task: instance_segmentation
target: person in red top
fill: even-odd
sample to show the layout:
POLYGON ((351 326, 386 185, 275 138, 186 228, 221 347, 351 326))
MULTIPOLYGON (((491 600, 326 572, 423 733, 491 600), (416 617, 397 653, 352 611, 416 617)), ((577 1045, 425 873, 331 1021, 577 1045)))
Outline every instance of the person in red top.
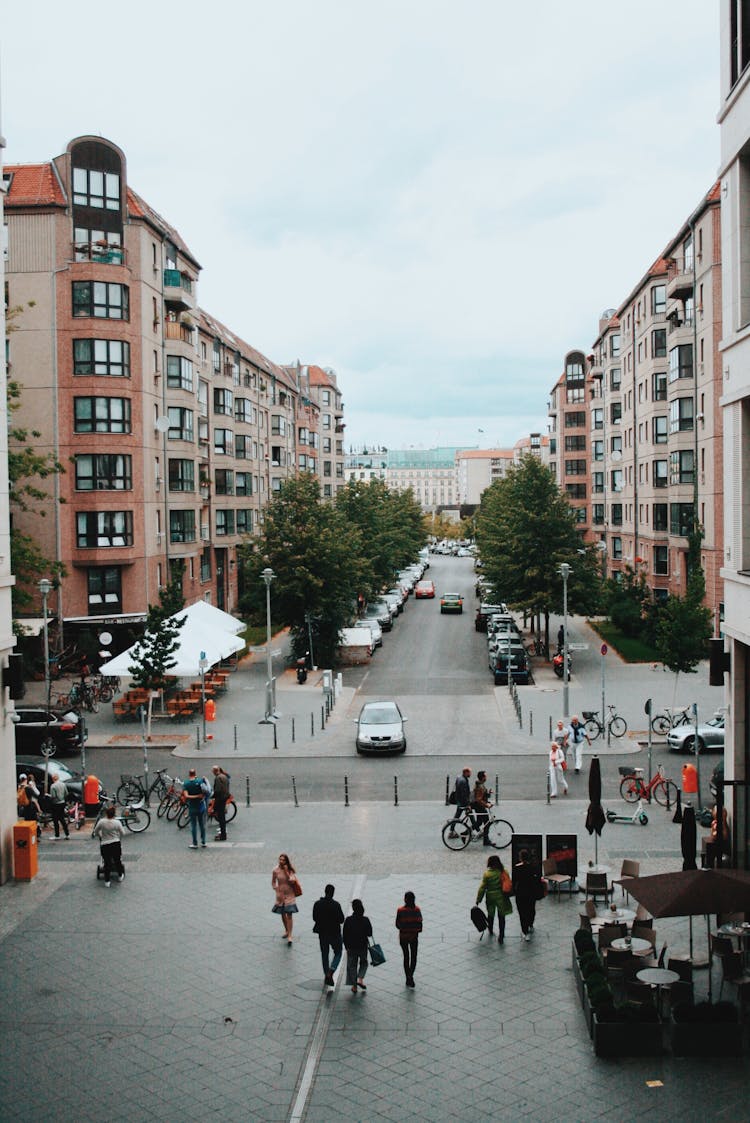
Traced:
POLYGON ((406 986, 411 988, 415 987, 414 976, 417 958, 419 934, 422 930, 423 924, 421 910, 416 906, 414 893, 409 891, 404 894, 404 905, 398 908, 396 916, 395 925, 399 931, 399 939, 402 951, 406 982, 406 986))

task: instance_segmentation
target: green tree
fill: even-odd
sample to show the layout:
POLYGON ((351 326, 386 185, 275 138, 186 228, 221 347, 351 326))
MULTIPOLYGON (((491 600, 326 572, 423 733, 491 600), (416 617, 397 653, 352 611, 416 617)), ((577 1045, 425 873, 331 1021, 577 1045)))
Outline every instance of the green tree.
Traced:
POLYGON ((588 613, 598 608, 600 590, 599 559, 595 547, 584 546, 577 526, 575 512, 559 488, 552 472, 534 455, 526 455, 501 480, 494 483, 484 492, 476 519, 476 536, 484 574, 489 580, 497 596, 527 614, 544 618, 545 642, 549 647, 549 613, 563 610, 563 586, 559 571, 562 561, 571 566, 568 584, 568 608, 570 612, 588 613))
POLYGON ((300 657, 308 647, 305 616, 308 612, 316 622, 315 659, 318 664, 333 665, 341 630, 349 622, 355 609, 357 592, 371 577, 371 570, 363 555, 360 532, 336 506, 320 501, 318 480, 307 473, 285 482, 266 508, 262 536, 244 553, 244 593, 241 609, 259 623, 265 621, 265 586, 260 574, 268 566, 277 575, 272 587, 272 621, 291 627, 294 654, 300 657))
MULTIPOLYGON (((670 595, 660 608, 656 624, 655 644, 660 657, 666 667, 677 675, 681 672, 693 673, 701 660, 706 658, 708 653, 708 641, 712 634, 711 611, 704 605, 705 591, 705 579, 700 559, 700 551, 703 534, 702 529, 696 529, 689 537, 687 559, 688 574, 686 592, 683 598, 670 595)), ((675 679, 675 697, 678 683, 675 679)))
POLYGON ((359 531, 362 566, 362 584, 357 591, 368 597, 390 584, 398 571, 414 560, 426 537, 421 509, 410 490, 401 492, 388 489, 382 480, 374 480, 367 482, 351 481, 337 493, 336 508, 349 526, 359 531))
POLYGON ((149 691, 149 701, 147 714, 147 737, 151 736, 152 692, 162 692, 170 669, 175 666, 177 661, 174 654, 179 645, 179 633, 187 618, 177 619, 173 616, 165 597, 167 590, 163 590, 159 605, 149 605, 144 634, 135 644, 132 654, 133 661, 129 668, 134 685, 149 691))

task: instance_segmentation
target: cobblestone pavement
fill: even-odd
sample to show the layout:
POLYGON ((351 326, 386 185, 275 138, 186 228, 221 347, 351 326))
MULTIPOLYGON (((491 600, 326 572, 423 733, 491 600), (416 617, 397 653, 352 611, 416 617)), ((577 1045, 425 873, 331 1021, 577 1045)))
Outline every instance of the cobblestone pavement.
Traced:
MULTIPOLYGON (((647 1058, 610 1062, 594 1058, 570 970, 570 938, 577 925, 578 897, 541 903, 532 943, 521 942, 516 916, 510 917, 505 945, 479 938, 467 918, 487 852, 476 846, 454 855, 438 842, 446 808, 424 803, 351 807, 264 805, 241 809, 227 843, 190 852, 186 833, 156 818, 148 832, 125 839, 126 881, 107 890, 94 876, 98 849, 83 833, 68 842, 42 841, 38 878, 0 887, 0 1119, 7 1120, 202 1120, 211 1114, 228 1121, 509 1120, 621 1120, 651 1110, 662 1120, 693 1118, 707 1111, 719 1118, 746 1118, 747 1062, 647 1058), (352 995, 340 977, 333 996, 323 995, 319 948, 310 927, 312 904, 330 878, 343 904, 360 895, 388 958, 386 964, 367 973, 367 994, 352 995), (270 872, 280 850, 289 850, 304 884, 293 947, 288 949, 271 906, 270 872), (425 917, 414 991, 406 989, 392 920, 406 889, 414 890, 425 917)), ((642 834, 626 826, 605 828, 598 856, 618 871, 623 856, 641 856, 643 872, 680 868, 678 827, 661 811, 642 834)), ((503 813, 525 832, 578 830, 581 866, 594 855, 582 825, 586 804, 573 799, 550 806, 531 802, 503 805, 503 813)), ((687 921, 657 921, 658 939, 686 951, 687 921)))

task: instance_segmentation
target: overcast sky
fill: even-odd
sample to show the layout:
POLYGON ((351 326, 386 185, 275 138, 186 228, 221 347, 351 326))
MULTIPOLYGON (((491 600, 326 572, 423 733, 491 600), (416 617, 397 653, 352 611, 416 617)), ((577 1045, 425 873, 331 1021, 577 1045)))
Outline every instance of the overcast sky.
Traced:
POLYGON ((177 228, 201 264, 199 303, 276 362, 308 361, 335 369, 345 400, 349 444, 510 446, 529 431, 546 431, 546 400, 569 348, 591 346, 602 309, 620 304, 715 180, 719 156, 718 10, 710 0, 631 0, 625 5, 589 1, 411 0, 364 5, 356 0, 215 1, 172 4, 131 0, 126 5, 38 0, 34 5, 5 5, 0 29, 2 117, 6 162, 42 162, 63 151, 74 136, 98 133, 123 147, 130 185, 177 228))

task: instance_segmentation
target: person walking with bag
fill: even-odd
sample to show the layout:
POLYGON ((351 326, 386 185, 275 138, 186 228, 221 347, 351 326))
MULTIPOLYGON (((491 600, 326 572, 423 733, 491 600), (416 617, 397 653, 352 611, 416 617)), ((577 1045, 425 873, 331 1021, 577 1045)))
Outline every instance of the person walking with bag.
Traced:
POLYGON ((567 796, 568 792, 568 785, 564 773, 567 767, 565 756, 565 751, 557 741, 553 741, 550 746, 549 765, 550 797, 556 799, 558 792, 558 785, 562 787, 563 794, 567 796))
POLYGON ((361 900, 355 898, 351 904, 352 913, 345 920, 343 928, 343 942, 347 952, 346 983, 351 986, 352 994, 357 994, 358 987, 363 991, 367 990, 364 980, 368 965, 368 942, 372 935, 372 924, 365 914, 364 906, 361 900))
POLYGON ((483 898, 486 899, 489 934, 493 935, 494 920, 496 912, 498 919, 498 943, 504 944, 506 917, 512 913, 512 905, 509 898, 513 891, 511 878, 497 855, 491 855, 487 861, 487 868, 482 878, 477 894, 476 905, 480 904, 483 898))
POLYGON ((527 943, 534 928, 536 903, 541 895, 541 878, 535 871, 530 861, 529 850, 521 849, 519 853, 519 861, 513 868, 513 886, 523 938, 527 943))
POLYGON ((334 974, 339 965, 342 955, 342 927, 345 918, 339 902, 334 899, 335 887, 331 884, 325 885, 324 896, 316 901, 313 907, 313 931, 318 934, 326 987, 333 989, 334 985, 334 974), (329 958, 333 950, 333 960, 329 958))
POLYGON ((283 853, 279 855, 278 864, 273 870, 271 883, 276 895, 276 902, 272 909, 274 913, 281 915, 284 931, 283 936, 287 941, 288 946, 292 946, 293 938, 293 919, 298 910, 296 899, 302 895, 302 887, 297 877, 295 869, 287 855, 283 853))
POLYGON ((399 932, 399 940, 401 947, 407 987, 414 988, 414 975, 417 959, 419 934, 422 930, 423 924, 421 910, 416 906, 414 893, 408 890, 404 896, 404 904, 398 908, 395 921, 395 925, 399 932))

